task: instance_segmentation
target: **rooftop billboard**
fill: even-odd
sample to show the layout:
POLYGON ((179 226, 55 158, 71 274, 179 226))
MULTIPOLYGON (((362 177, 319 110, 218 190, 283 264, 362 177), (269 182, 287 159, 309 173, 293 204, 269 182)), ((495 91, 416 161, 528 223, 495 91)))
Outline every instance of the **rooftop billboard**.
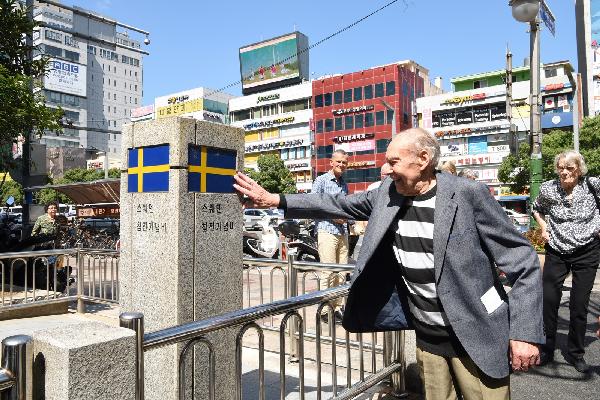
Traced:
POLYGON ((300 82, 308 79, 308 51, 304 50, 308 47, 308 38, 301 33, 295 32, 243 47, 239 49, 240 69, 242 81, 242 94, 248 94, 300 82))

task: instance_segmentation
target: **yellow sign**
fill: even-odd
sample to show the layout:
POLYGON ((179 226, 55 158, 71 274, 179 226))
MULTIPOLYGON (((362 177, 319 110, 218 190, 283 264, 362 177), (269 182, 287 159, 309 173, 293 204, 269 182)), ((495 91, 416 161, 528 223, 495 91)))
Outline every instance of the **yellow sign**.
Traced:
POLYGON ((156 111, 156 118, 159 119, 185 114, 191 113, 203 110, 203 98, 198 98, 192 100, 171 104, 167 106, 158 107, 156 111))

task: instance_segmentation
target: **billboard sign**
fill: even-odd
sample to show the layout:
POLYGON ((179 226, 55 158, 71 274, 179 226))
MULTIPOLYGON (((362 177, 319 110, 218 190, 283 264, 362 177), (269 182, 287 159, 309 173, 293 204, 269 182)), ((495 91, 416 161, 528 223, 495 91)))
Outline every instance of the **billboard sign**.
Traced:
POLYGON ((204 90, 201 88, 197 88, 170 95, 159 97, 155 99, 154 110, 156 119, 161 119, 176 116, 189 116, 201 119, 201 113, 204 108, 204 90))
POLYGON ((87 84, 86 77, 86 66, 62 60, 54 59, 49 60, 49 70, 44 78, 44 86, 46 89, 78 96, 85 97, 87 84))
POLYGON ((244 94, 252 93, 267 87, 273 87, 300 81, 307 78, 308 70, 308 51, 299 52, 307 47, 309 38, 298 32, 289 34, 243 47, 239 49, 240 69, 242 81, 242 90, 244 94))

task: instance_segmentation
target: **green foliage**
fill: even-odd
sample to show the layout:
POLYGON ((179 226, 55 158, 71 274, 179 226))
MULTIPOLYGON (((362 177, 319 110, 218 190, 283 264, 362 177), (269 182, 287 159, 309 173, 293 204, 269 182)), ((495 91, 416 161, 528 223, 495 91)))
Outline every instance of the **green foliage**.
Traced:
MULTIPOLYGON (((499 169, 498 176, 499 180, 508 184, 514 193, 521 193, 529 184, 529 144, 521 144, 518 157, 511 155, 505 158, 499 169)), ((600 116, 585 118, 579 132, 580 140, 580 152, 585 158, 588 169, 588 174, 592 176, 600 176, 600 116)), ((548 180, 556 178, 554 167, 554 158, 559 153, 573 148, 573 135, 572 131, 554 130, 543 135, 542 148, 543 170, 543 179, 548 180)))
POLYGON ((259 170, 255 171, 253 170, 249 171, 249 176, 256 181, 268 191, 272 193, 296 193, 296 185, 289 170, 285 166, 283 161, 278 156, 271 154, 259 156, 257 163, 259 170))
POLYGON ((4 206, 9 196, 13 196, 15 200, 15 205, 20 203, 24 196, 23 189, 21 185, 15 181, 11 180, 7 180, 0 188, 0 206, 4 206))
MULTIPOLYGON (((89 182, 104 179, 104 170, 92 170, 80 168, 67 170, 62 178, 55 179, 49 184, 63 184, 85 182, 89 182)), ((51 202, 68 203, 73 203, 72 199, 52 189, 42 189, 36 193, 36 199, 39 204, 47 204, 51 202)), ((113 168, 109 170, 109 178, 120 178, 121 173, 118 168, 113 168)))
POLYGON ((17 166, 20 160, 13 160, 11 153, 12 144, 16 142, 19 136, 31 131, 35 135, 40 136, 47 130, 58 132, 62 130, 60 120, 63 115, 63 110, 45 107, 45 99, 41 91, 33 94, 31 88, 39 84, 39 77, 44 74, 47 68, 48 59, 43 57, 34 61, 28 60, 28 53, 33 50, 33 46, 27 46, 23 39, 24 35, 30 35, 38 22, 31 22, 27 17, 27 11, 23 4, 16 0, 0 0, 0 67, 0 132, 0 171, 6 171, 17 166))

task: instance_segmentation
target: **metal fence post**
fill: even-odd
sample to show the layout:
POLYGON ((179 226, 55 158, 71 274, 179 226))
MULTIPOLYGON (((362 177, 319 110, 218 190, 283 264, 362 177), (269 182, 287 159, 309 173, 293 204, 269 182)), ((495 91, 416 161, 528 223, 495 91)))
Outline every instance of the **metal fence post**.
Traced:
POLYGON ((395 362, 401 364, 401 369, 391 375, 392 387, 392 393, 395 397, 400 398, 407 397, 405 378, 406 367, 405 352, 405 331, 394 331, 396 332, 391 332, 393 345, 392 355, 395 362))
MULTIPOLYGON (((287 254, 288 268, 288 292, 290 298, 298 296, 298 271, 294 266, 295 254, 287 254)), ((289 362, 298 362, 297 352, 298 354, 298 340, 296 333, 298 330, 298 322, 296 317, 292 316, 289 326, 290 348, 290 353, 289 362)), ((280 351, 285 351, 285 349, 281 349, 280 351)))
POLYGON ((81 253, 81 244, 78 244, 76 256, 77 272, 77 313, 85 313, 86 309, 85 308, 85 303, 83 299, 84 291, 84 276, 83 257, 81 253))
POLYGON ((30 336, 24 335, 16 335, 5 338, 2 342, 2 368, 11 374, 14 379, 14 385, 3 393, 2 399, 13 400, 25 400, 27 397, 27 383, 31 378, 32 365, 32 360, 27 354, 27 347, 31 340, 30 336))
POLYGON ((134 330, 136 333, 136 377, 135 400, 144 400, 144 352, 143 348, 144 332, 144 318, 142 313, 134 312, 128 312, 120 314, 119 319, 121 327, 134 330))

